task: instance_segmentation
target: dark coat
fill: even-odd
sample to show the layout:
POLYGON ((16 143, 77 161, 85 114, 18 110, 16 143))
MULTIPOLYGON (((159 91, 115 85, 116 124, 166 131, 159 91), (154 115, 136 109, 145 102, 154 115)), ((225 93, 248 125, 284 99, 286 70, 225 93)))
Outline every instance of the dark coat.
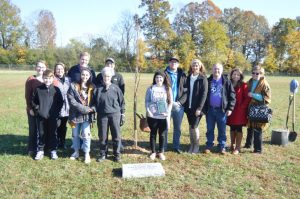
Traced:
MULTIPOLYGON (((115 74, 111 79, 111 83, 117 85, 121 90, 124 96, 125 90, 125 85, 123 77, 121 74, 115 72, 115 74)), ((104 85, 103 80, 103 78, 102 73, 99 73, 96 78, 96 81, 95 82, 97 87, 103 86, 104 85)))
MULTIPOLYGON (((70 77, 71 81, 72 82, 76 82, 76 83, 80 82, 81 76, 80 78, 81 70, 79 63, 78 65, 72 66, 68 72, 67 76, 70 77)), ((94 70, 92 68, 88 67, 88 68, 91 72, 92 76, 91 77, 92 82, 95 83, 96 77, 94 70)))

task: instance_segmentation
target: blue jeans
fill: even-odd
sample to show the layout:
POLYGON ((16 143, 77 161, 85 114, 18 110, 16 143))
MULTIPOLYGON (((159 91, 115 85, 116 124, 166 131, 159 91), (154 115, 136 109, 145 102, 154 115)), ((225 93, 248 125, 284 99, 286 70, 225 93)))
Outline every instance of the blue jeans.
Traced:
POLYGON ((85 153, 89 153, 90 151, 91 139, 91 135, 90 124, 87 120, 87 122, 80 123, 76 123, 76 124, 75 128, 72 128, 72 148, 76 151, 77 149, 77 151, 81 148, 85 153), (80 148, 80 137, 82 140, 82 145, 80 148))
MULTIPOLYGON (((178 150, 180 149, 180 142, 181 130, 181 126, 184 114, 184 107, 180 105, 179 107, 176 102, 175 104, 174 102, 171 113, 171 117, 173 120, 173 129, 174 127, 173 134, 173 149, 178 150)), ((166 151, 168 143, 168 131, 166 131, 165 138, 165 142, 164 146, 165 150, 166 151)))
POLYGON ((217 137, 218 142, 218 146, 220 150, 224 149, 226 146, 226 119, 227 121, 226 113, 222 111, 222 109, 221 108, 217 108, 209 107, 209 108, 208 112, 206 116, 207 129, 206 138, 207 136, 206 148, 209 149, 213 147, 214 143, 214 133, 215 125, 217 122, 218 134, 218 139, 217 137))

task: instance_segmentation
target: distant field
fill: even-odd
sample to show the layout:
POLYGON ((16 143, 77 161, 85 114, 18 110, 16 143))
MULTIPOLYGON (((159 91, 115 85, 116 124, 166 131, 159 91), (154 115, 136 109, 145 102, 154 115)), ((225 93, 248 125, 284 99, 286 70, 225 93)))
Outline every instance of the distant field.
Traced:
MULTIPOLYGON (((217 153, 206 155, 202 154, 192 155, 185 153, 179 155, 169 151, 165 152, 167 160, 161 163, 166 171, 166 176, 162 178, 149 178, 125 180, 121 179, 121 164, 109 160, 99 165, 95 160, 98 150, 97 126, 93 127, 92 162, 89 166, 80 161, 70 161, 69 157, 73 150, 58 151, 60 158, 53 162, 46 156, 42 161, 36 162, 26 155, 26 146, 28 130, 27 118, 25 110, 24 85, 27 77, 34 72, 14 71, 0 71, 0 91, 1 95, 0 114, 0 188, 1 198, 273 198, 299 198, 300 192, 300 145, 299 138, 293 143, 285 147, 270 145, 271 133, 272 129, 284 128, 287 111, 289 92, 289 83, 294 77, 266 77, 272 88, 272 100, 273 118, 270 128, 264 134, 263 155, 252 154, 250 149, 244 149, 240 155, 236 156, 229 154, 223 157, 217 153)), ((122 127, 122 131, 125 147, 125 151, 122 157, 122 163, 132 163, 151 162, 147 156, 147 150, 149 143, 149 133, 138 132, 139 145, 142 149, 133 149, 133 96, 134 74, 124 73, 126 85, 125 91, 126 107, 126 124, 122 127)), ((141 80, 138 95, 138 113, 144 113, 144 98, 146 89, 152 82, 152 74, 141 74, 141 80)), ((181 143, 183 151, 188 151, 189 141, 187 118, 183 119, 181 143)), ((296 132, 300 132, 299 120, 300 116, 300 97, 297 93, 296 100, 296 132)), ((200 123, 200 143, 202 151, 206 140, 205 135, 205 118, 200 123)), ((71 134, 69 128, 67 144, 71 145, 71 134)), ((172 139, 172 132, 169 132, 169 143, 172 139)))

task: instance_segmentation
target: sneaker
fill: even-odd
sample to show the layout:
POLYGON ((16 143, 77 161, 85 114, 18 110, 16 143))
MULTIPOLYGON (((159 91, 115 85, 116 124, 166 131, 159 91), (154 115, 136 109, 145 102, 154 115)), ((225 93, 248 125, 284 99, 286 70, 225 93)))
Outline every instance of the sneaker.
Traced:
POLYGON ((121 159, 120 155, 116 155, 118 156, 114 156, 114 161, 116 162, 120 162, 121 160, 121 159))
POLYGON ((79 157, 79 153, 80 152, 76 151, 71 155, 70 159, 73 160, 80 158, 79 157))
POLYGON ((162 153, 157 154, 159 155, 159 159, 163 161, 167 159, 166 158, 164 154, 162 153))
POLYGON ((173 149, 174 152, 178 154, 181 154, 183 152, 179 149, 173 149))
POLYGON ((100 155, 97 159, 96 161, 98 162, 102 162, 106 160, 106 156, 104 155, 100 155))
POLYGON ((156 153, 151 153, 149 157, 151 160, 155 160, 156 156, 156 153))
POLYGON ((84 162, 85 164, 89 164, 91 161, 89 153, 85 153, 85 157, 84 162))
POLYGON ((58 159, 58 158, 56 150, 52 150, 54 151, 51 151, 51 159, 54 160, 58 159))
POLYGON ((225 155, 226 155, 226 149, 224 148, 220 150, 220 154, 225 155))
POLYGON ((206 154, 207 154, 211 153, 210 149, 206 149, 202 152, 206 154))
POLYGON ((35 157, 35 160, 39 160, 43 159, 44 155, 44 151, 38 151, 35 157))
POLYGON ((237 149, 235 149, 232 153, 232 154, 237 155, 239 154, 239 150, 237 149))

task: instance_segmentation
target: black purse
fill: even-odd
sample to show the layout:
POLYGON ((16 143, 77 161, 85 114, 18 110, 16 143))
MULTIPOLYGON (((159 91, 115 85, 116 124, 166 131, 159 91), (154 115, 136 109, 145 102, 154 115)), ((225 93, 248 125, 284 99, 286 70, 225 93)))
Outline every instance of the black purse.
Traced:
POLYGON ((265 123, 269 123, 271 121, 272 115, 272 109, 267 106, 268 105, 262 104, 253 104, 249 106, 248 117, 248 119, 252 122, 265 123))

